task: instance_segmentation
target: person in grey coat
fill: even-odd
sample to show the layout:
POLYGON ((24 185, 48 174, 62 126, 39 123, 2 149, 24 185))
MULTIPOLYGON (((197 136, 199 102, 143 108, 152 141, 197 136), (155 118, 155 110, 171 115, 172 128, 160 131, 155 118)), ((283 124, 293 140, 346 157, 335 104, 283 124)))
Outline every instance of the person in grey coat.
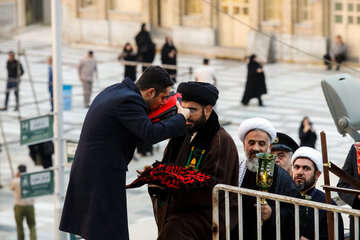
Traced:
POLYGON ((79 235, 87 240, 104 239, 108 240, 129 239, 128 233, 126 195, 125 186, 127 166, 132 159, 137 142, 146 141, 154 144, 163 140, 186 133, 186 120, 190 115, 190 110, 182 108, 178 103, 178 114, 156 123, 152 124, 148 117, 148 113, 155 110, 164 103, 169 94, 173 82, 166 71, 158 66, 149 66, 135 84, 131 79, 127 78, 121 82, 108 87, 96 96, 91 105, 85 118, 70 174, 70 178, 60 224, 59 230, 79 235))
POLYGON ((329 53, 324 56, 324 60, 326 67, 327 65, 327 70, 331 70, 332 66, 332 63, 336 63, 336 69, 337 71, 340 70, 341 63, 345 60, 346 60, 346 53, 347 47, 345 43, 343 41, 341 35, 337 35, 336 37, 336 41, 332 46, 329 53))
POLYGON ((89 51, 87 57, 81 60, 78 66, 78 72, 80 80, 83 84, 84 102, 85 107, 88 108, 89 106, 92 89, 93 81, 93 77, 95 73, 96 75, 97 80, 98 78, 97 63, 93 55, 93 51, 89 51))

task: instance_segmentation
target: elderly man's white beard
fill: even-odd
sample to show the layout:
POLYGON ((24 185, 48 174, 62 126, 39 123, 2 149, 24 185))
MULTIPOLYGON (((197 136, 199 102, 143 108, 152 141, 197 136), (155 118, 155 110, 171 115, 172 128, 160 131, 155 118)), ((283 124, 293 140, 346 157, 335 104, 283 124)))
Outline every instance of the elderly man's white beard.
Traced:
MULTIPOLYGON (((251 154, 246 153, 247 160, 246 161, 246 165, 248 170, 252 172, 256 172, 258 168, 258 159, 257 157, 251 158, 250 157, 251 154)), ((269 153, 270 151, 270 149, 269 146, 266 152, 269 153)))

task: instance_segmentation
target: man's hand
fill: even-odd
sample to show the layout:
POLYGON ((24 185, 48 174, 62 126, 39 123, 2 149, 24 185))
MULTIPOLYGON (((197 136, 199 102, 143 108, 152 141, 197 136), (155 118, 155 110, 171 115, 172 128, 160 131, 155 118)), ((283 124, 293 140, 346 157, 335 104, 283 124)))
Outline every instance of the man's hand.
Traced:
POLYGON ((270 219, 272 211, 271 207, 267 204, 263 204, 265 205, 261 205, 261 220, 266 221, 270 219))
POLYGON ((145 165, 143 169, 144 170, 137 170, 135 171, 139 174, 137 175, 138 177, 147 169, 151 169, 154 167, 151 165, 145 165))
POLYGON ((177 110, 178 114, 182 114, 185 118, 186 119, 188 119, 190 116, 190 110, 186 108, 184 108, 180 105, 179 101, 176 102, 177 110))

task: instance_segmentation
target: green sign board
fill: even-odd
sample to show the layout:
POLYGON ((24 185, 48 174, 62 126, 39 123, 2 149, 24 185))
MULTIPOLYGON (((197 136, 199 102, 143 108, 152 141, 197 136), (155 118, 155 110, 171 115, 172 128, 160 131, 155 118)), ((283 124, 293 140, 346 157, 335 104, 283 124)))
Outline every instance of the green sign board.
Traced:
POLYGON ((20 175, 21 190, 21 194, 22 198, 29 198, 38 196, 49 195, 54 193, 54 171, 52 170, 45 170, 45 171, 29 173, 25 173, 20 175))
POLYGON ((75 154, 77 147, 78 143, 75 141, 66 140, 66 149, 67 159, 67 163, 72 163, 74 159, 75 154))
POLYGON ((82 238, 76 235, 72 234, 70 234, 70 240, 81 240, 82 238))
POLYGON ((20 141, 21 145, 38 143, 39 142, 43 142, 49 139, 53 138, 53 115, 44 115, 46 116, 42 116, 29 119, 21 120, 20 123, 21 133, 21 137, 20 141))

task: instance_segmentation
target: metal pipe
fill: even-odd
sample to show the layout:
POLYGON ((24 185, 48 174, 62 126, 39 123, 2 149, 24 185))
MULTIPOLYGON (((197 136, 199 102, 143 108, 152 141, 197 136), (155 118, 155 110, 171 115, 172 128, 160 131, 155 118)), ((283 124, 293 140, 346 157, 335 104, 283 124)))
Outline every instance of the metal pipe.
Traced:
POLYGON ((276 239, 279 240, 281 239, 281 229, 280 212, 280 203, 279 201, 275 201, 276 223, 276 239))
POLYGON ((258 195, 256 198, 256 202, 257 218, 257 239, 262 239, 262 228, 261 211, 261 199, 258 195))
POLYGON ((242 200, 242 194, 238 194, 238 218, 239 234, 239 239, 242 240, 243 238, 243 217, 242 200))
POLYGON ((225 194, 225 220, 226 236, 226 240, 230 240, 230 216, 229 199, 229 192, 226 191, 225 194))

